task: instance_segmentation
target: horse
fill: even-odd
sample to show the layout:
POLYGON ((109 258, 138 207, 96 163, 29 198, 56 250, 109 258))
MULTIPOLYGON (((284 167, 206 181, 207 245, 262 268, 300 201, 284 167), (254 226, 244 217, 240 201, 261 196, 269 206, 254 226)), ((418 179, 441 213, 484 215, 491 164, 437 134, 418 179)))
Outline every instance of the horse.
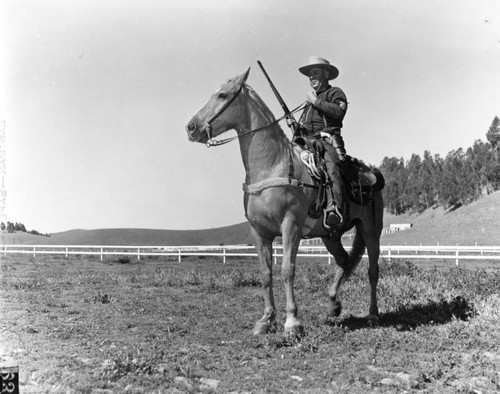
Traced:
POLYGON ((311 175, 300 158, 300 149, 288 139, 269 108, 252 88, 246 82, 251 68, 245 72, 225 81, 202 108, 192 118, 185 127, 190 141, 214 146, 238 138, 243 164, 245 169, 244 204, 245 215, 250 224, 250 235, 258 254, 264 298, 264 315, 255 324, 253 331, 255 335, 273 332, 277 329, 275 305, 273 291, 273 241, 277 236, 282 236, 283 252, 281 272, 286 294, 286 319, 284 325, 284 334, 300 337, 303 333, 303 326, 298 317, 298 308, 294 293, 294 284, 296 257, 302 238, 320 237, 329 252, 333 255, 335 262, 334 280, 328 290, 329 302, 326 313, 327 320, 334 320, 341 314, 341 305, 338 296, 341 285, 359 264, 366 248, 369 262, 368 274, 371 289, 368 322, 373 325, 378 323, 377 287, 379 275, 378 259, 380 252, 380 237, 383 225, 383 202, 380 190, 375 190, 370 204, 364 206, 349 201, 349 220, 334 232, 323 227, 323 217, 311 217, 309 210, 318 193, 311 175), (355 227, 356 232, 350 253, 346 251, 341 240, 343 233, 355 227), (213 139, 219 135, 233 129, 237 132, 237 136, 221 141, 213 139))

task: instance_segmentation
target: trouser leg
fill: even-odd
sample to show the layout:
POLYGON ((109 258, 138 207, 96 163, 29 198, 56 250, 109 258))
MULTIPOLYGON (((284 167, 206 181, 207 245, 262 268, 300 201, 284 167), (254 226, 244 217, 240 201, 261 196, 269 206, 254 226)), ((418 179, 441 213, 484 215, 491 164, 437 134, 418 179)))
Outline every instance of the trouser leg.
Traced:
POLYGON ((329 226, 335 225, 339 223, 343 220, 343 212, 342 208, 344 203, 339 169, 337 165, 337 162, 335 154, 335 148, 331 145, 325 142, 325 157, 324 155, 325 164, 329 179, 329 185, 327 189, 327 206, 325 210, 325 216, 326 214, 325 223, 329 226))
POLYGON ((338 156, 340 161, 343 162, 346 160, 346 152, 344 142, 342 136, 339 134, 333 134, 331 137, 332 145, 335 150, 335 151, 338 156))

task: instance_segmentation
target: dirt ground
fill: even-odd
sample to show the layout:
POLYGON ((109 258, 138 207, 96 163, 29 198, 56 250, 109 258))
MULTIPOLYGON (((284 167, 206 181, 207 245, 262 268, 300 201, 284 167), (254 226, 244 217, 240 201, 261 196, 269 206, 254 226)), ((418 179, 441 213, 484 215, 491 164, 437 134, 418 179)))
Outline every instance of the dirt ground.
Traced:
POLYGON ((343 312, 337 322, 325 322, 324 317, 327 304, 326 289, 334 270, 324 261, 302 261, 298 264, 296 286, 300 317, 306 328, 302 339, 283 337, 283 288, 279 275, 280 264, 275 266, 275 291, 280 323, 276 332, 257 337, 250 335, 253 324, 264 312, 257 260, 229 259, 227 265, 218 260, 194 258, 182 261, 159 259, 118 259, 101 262, 97 259, 52 257, 10 257, 1 259, 0 367, 19 366, 21 393, 188 393, 211 392, 252 393, 256 392, 317 393, 415 392, 436 393, 477 392, 500 392, 500 334, 498 330, 500 306, 500 271, 494 266, 457 268, 447 263, 437 268, 424 262, 417 264, 381 261, 381 277, 379 287, 380 324, 374 328, 367 323, 368 285, 364 261, 342 291, 343 312))

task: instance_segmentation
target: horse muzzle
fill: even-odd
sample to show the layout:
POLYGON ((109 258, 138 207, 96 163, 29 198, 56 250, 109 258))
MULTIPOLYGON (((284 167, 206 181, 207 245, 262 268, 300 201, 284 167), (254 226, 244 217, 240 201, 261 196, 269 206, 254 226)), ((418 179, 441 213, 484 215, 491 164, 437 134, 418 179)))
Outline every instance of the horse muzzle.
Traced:
POLYGON ((188 135, 188 139, 191 141, 196 141, 195 135, 197 128, 197 127, 196 123, 192 122, 189 122, 186 126, 185 128, 188 135))
POLYGON ((186 133, 187 131, 189 141, 194 142, 207 143, 205 142, 209 139, 208 137, 210 133, 210 126, 208 125, 203 129, 204 128, 199 128, 197 123, 192 121, 186 125, 186 133))

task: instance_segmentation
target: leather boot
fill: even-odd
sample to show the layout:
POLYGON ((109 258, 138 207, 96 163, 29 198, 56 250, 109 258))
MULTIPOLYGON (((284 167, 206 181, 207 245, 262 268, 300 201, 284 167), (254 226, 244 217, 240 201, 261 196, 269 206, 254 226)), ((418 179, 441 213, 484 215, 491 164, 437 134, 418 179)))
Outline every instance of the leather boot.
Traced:
POLYGON ((327 205, 324 211, 324 223, 325 227, 330 228, 340 224, 343 220, 343 216, 339 207, 335 201, 334 195, 331 185, 326 191, 327 201, 327 205))
POLYGON ((325 164, 329 180, 329 183, 326 190, 327 205, 324 211, 324 226, 330 228, 339 224, 343 221, 342 205, 343 203, 341 185, 338 183, 341 182, 340 177, 339 169, 336 162, 337 160, 333 144, 325 144, 326 151, 324 155, 325 164))

